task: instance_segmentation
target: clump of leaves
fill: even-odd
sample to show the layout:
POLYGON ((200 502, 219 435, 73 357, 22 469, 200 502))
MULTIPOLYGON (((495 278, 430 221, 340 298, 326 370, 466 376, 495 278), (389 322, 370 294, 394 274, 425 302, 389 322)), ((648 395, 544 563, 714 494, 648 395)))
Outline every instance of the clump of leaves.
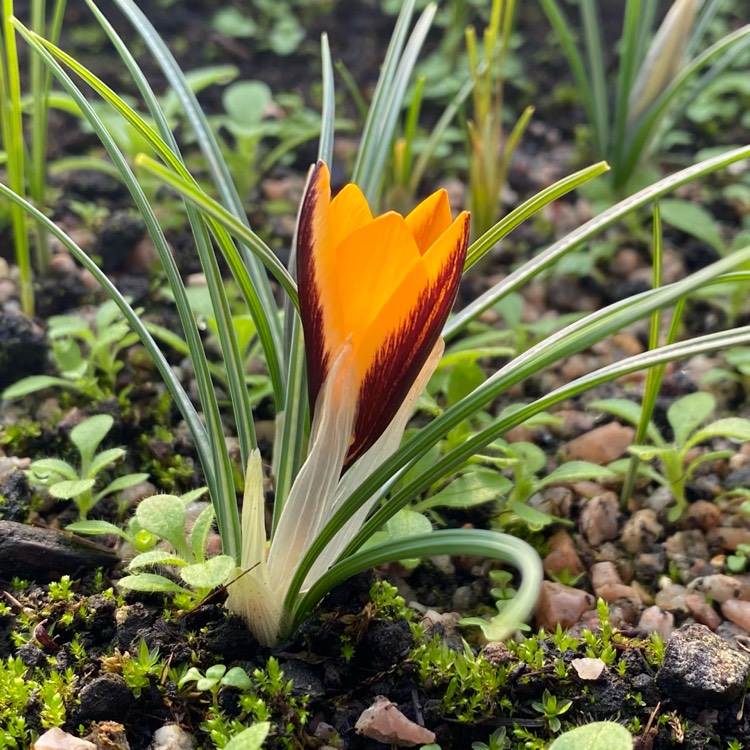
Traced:
POLYGON ((72 391, 96 402, 114 394, 117 374, 123 366, 123 361, 119 357, 122 351, 138 341, 138 336, 131 331, 121 312, 112 300, 108 300, 97 309, 92 324, 81 316, 71 315, 51 316, 47 322, 47 336, 51 343, 52 360, 60 376, 36 375, 23 378, 4 390, 0 397, 6 400, 14 400, 50 388, 61 388, 72 391))
POLYGON ((509 670, 505 665, 495 666, 482 656, 474 653, 466 641, 462 652, 453 650, 437 636, 413 648, 408 660, 415 665, 421 682, 431 684, 433 688, 442 691, 442 705, 444 714, 455 718, 462 722, 474 722, 480 717, 495 714, 499 707, 512 708, 512 703, 504 692, 509 670))
POLYGON ((99 491, 94 491, 102 474, 122 459, 127 454, 123 448, 112 448, 97 452, 99 447, 113 426, 114 420, 110 415, 96 415, 83 421, 71 430, 70 439, 80 455, 80 461, 77 467, 66 461, 54 458, 45 458, 34 461, 27 472, 30 482, 48 488, 49 494, 56 499, 73 501, 79 509, 80 519, 85 519, 89 511, 104 497, 134 486, 148 478, 148 473, 133 473, 116 478, 99 491))
MULTIPOLYGON (((677 399, 667 411, 667 420, 672 431, 672 440, 668 441, 653 422, 648 423, 647 435, 652 445, 631 445, 627 450, 641 462, 637 470, 640 474, 669 489, 676 502, 667 515, 670 521, 678 520, 687 507, 686 487, 695 474, 697 468, 703 463, 732 456, 736 451, 729 449, 711 450, 692 457, 692 450, 702 443, 715 439, 750 441, 750 420, 738 417, 727 417, 705 424, 715 409, 715 399, 710 393, 698 392, 677 399), (657 461, 658 469, 649 463, 657 461)), ((619 418, 637 425, 641 418, 641 406, 627 399, 606 399, 592 402, 591 408, 610 413, 619 418)), ((629 459, 621 459, 609 465, 610 469, 624 474, 628 471, 629 459)))
POLYGON ((119 587, 134 591, 171 593, 180 596, 179 603, 191 606, 199 602, 215 588, 225 583, 236 567, 233 557, 221 554, 207 559, 205 550, 207 541, 215 516, 213 506, 207 505, 195 521, 190 532, 186 534, 187 513, 185 499, 172 495, 157 495, 143 500, 136 509, 135 517, 140 528, 167 543, 171 549, 152 549, 136 555, 127 567, 131 574, 119 580, 119 587), (154 566, 168 567, 176 570, 179 578, 185 585, 181 585, 165 575, 143 571, 154 566))

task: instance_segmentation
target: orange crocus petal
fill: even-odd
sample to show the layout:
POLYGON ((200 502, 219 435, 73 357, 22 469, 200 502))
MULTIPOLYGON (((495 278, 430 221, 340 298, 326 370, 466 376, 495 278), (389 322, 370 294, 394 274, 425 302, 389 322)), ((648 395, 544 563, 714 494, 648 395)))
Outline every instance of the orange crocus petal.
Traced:
POLYGON ((356 229, 372 221, 373 217, 366 200, 358 186, 351 183, 345 186, 330 203, 328 212, 331 235, 330 240, 332 248, 336 248, 344 238, 356 229))
POLYGON ((436 192, 422 202, 405 217, 405 221, 415 240, 422 254, 426 252, 452 222, 452 218, 447 193, 444 189, 436 192))
MULTIPOLYGON (((336 271, 337 291, 342 304, 342 338, 352 336, 361 378, 369 365, 368 360, 362 361, 359 350, 362 335, 381 314, 383 309, 403 282, 405 276, 417 265, 422 265, 421 255, 402 217, 392 212, 378 217, 349 235, 336 249, 336 271)), ((402 295, 404 304, 410 305, 420 290, 415 287, 402 295)))
POLYGON ((454 302, 461 276, 469 234, 469 213, 463 212, 425 255, 425 262, 414 267, 391 296, 356 348, 358 361, 370 361, 360 388, 359 406, 353 440, 347 459, 347 466, 369 448, 390 422, 435 345, 454 302))
POLYGON ((300 308, 305 338, 310 402, 313 409, 335 354, 346 341, 351 343, 356 372, 358 414, 346 466, 368 449, 391 421, 435 345, 455 298, 468 244, 469 215, 465 212, 452 222, 446 191, 438 191, 415 208, 406 218, 392 211, 373 219, 362 192, 355 186, 347 185, 334 200, 330 201, 330 178, 326 165, 320 161, 313 169, 302 204, 297 239, 297 260, 300 308))

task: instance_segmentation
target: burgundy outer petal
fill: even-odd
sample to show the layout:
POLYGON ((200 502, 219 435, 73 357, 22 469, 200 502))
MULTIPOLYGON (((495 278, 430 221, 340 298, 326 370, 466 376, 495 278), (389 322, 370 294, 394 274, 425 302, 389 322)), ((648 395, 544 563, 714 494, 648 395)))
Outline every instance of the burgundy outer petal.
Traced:
POLYGON ((319 194, 318 184, 323 163, 319 160, 311 172, 301 207, 297 233, 296 257, 300 311, 304 335, 308 384, 309 402, 313 411, 322 385, 330 367, 330 359, 325 347, 324 335, 323 302, 320 298, 320 286, 316 283, 315 254, 315 225, 324 220, 331 194, 319 194))

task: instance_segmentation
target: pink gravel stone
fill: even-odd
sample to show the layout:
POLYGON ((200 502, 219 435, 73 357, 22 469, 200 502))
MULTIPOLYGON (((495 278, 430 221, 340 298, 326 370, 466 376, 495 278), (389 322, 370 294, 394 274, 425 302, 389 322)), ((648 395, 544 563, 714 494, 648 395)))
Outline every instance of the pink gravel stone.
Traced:
POLYGON ((692 616, 697 622, 706 626, 714 632, 721 623, 721 617, 711 605, 706 600, 704 596, 696 593, 691 593, 686 597, 685 602, 688 610, 692 616))
POLYGON ((604 492, 592 498, 584 504, 579 520, 579 528, 591 546, 600 546, 603 542, 617 539, 619 535, 618 523, 619 515, 619 504, 617 496, 612 492, 604 492))
POLYGON ((563 628, 570 628, 579 621, 583 613, 593 608, 595 603, 593 597, 587 592, 557 583, 543 580, 535 614, 537 626, 549 632, 554 632, 558 624, 563 628))
POLYGON ((566 572, 573 575, 584 573, 585 568, 579 556, 574 541, 566 530, 560 530, 550 537, 549 544, 550 550, 543 562, 544 569, 547 574, 558 574, 566 572))
POLYGON ((621 456, 632 442, 634 434, 634 429, 615 422, 611 422, 594 429, 568 442, 562 449, 562 453, 567 460, 585 460, 601 465, 605 465, 621 456))
POLYGON ((726 618, 750 633, 750 602, 735 600, 729 600, 721 603, 721 610, 726 618))

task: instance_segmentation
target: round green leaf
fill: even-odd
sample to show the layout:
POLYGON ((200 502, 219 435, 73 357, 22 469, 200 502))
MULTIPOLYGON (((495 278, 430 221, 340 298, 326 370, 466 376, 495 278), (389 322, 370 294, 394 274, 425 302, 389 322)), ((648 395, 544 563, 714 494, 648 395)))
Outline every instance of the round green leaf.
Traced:
POLYGON ((49 488, 50 495, 57 499, 69 500, 74 499, 93 488, 95 481, 92 479, 86 479, 84 480, 65 480, 56 483, 49 488))
POLYGON ((152 593, 183 593, 192 594, 189 591, 163 576, 157 574, 143 573, 123 577, 117 583, 121 589, 152 593))
POLYGON ((240 667, 232 667, 221 680, 221 684, 227 686, 234 687, 240 690, 246 690, 251 687, 252 683, 246 671, 240 667))
POLYGON ((560 736, 550 745, 549 750, 632 750, 632 737, 626 728, 617 723, 604 721, 585 725, 566 732, 560 736))
POLYGON ((186 566, 180 572, 181 577, 187 584, 196 589, 212 589, 223 584, 236 568, 236 564, 233 558, 227 555, 219 555, 204 562, 186 566))
POLYGON ((179 498, 172 495, 157 495, 145 499, 139 504, 136 510, 136 517, 141 527, 172 544, 180 552, 186 548, 185 535, 185 528, 186 512, 184 502, 179 498))
POLYGON ((270 722, 260 722, 234 736, 225 746, 224 750, 260 750, 270 730, 270 722))

